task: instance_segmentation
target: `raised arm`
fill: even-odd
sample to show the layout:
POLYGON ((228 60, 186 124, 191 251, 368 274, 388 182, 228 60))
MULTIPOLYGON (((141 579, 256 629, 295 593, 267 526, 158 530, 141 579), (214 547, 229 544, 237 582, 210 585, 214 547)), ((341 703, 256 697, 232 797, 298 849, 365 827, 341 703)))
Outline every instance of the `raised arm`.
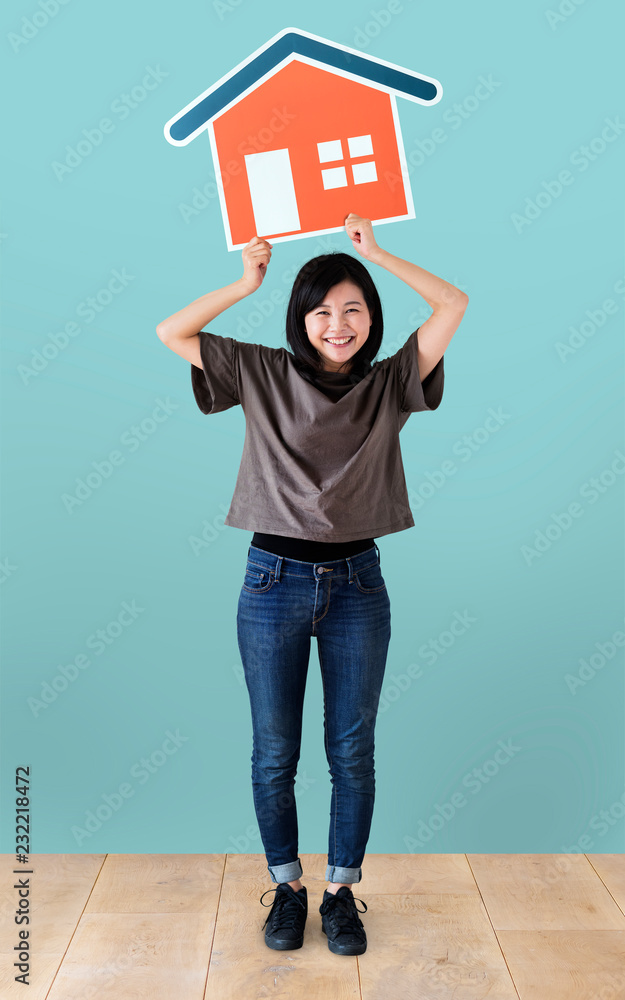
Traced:
POLYGON ((415 264, 395 256, 379 247, 374 238, 371 222, 352 213, 345 220, 346 230, 355 249, 364 259, 380 265, 402 280, 422 296, 434 311, 419 327, 417 360, 421 382, 431 372, 443 355, 462 319, 468 303, 468 296, 456 287, 415 264))
POLYGON ((231 284, 202 296, 158 324, 156 332, 161 341, 173 351, 198 367, 202 368, 199 332, 218 315, 243 298, 251 294, 262 284, 271 256, 272 248, 268 242, 255 236, 242 251, 244 270, 243 276, 231 284))

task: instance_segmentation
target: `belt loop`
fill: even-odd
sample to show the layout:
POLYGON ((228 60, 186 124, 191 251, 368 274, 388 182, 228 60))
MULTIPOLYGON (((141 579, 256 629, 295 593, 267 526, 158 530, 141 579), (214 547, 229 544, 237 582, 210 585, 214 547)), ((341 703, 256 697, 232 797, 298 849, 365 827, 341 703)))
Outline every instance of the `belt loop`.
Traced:
POLYGON ((275 574, 275 578, 277 582, 280 582, 280 577, 283 559, 283 556, 279 556, 276 563, 275 574))
POLYGON ((380 551, 376 543, 374 541, 374 545, 376 549, 377 553, 378 564, 380 565, 381 560, 380 555, 380 551))
POLYGON ((348 576, 348 582, 350 585, 353 581, 353 577, 354 573, 352 563, 350 557, 345 557, 348 567, 349 571, 348 576))

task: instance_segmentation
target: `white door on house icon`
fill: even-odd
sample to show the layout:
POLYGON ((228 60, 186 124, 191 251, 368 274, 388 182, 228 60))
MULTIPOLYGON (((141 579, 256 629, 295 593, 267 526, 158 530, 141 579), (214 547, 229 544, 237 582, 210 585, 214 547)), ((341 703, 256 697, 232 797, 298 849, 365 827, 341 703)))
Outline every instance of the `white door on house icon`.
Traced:
POLYGON ((245 155, 246 168, 256 227, 256 234, 261 237, 301 230, 294 184, 288 149, 281 149, 245 155))

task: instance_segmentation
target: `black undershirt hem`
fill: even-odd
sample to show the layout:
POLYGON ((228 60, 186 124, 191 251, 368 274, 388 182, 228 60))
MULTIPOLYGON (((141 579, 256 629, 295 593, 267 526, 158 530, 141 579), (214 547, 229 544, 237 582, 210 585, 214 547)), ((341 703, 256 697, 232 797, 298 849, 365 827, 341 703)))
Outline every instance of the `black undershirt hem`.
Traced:
POLYGON ((330 543, 279 535, 254 532, 251 543, 254 546, 284 557, 305 561, 320 562, 343 558, 365 551, 374 546, 374 538, 362 539, 339 543, 330 543))

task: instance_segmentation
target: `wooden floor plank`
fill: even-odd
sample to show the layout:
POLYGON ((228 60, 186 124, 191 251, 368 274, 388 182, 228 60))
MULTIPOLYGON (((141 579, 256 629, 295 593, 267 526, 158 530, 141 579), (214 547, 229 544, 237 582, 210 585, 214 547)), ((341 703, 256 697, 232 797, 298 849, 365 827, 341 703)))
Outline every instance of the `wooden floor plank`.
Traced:
POLYGON ((363 893, 382 894, 437 894, 446 893, 459 894, 466 893, 477 894, 475 881, 465 855, 425 854, 414 855, 396 854, 366 854, 362 868, 363 880, 353 886, 353 892, 358 896, 361 889, 363 893))
POLYGON ((14 855, 0 855, 0 994, 4 1000, 27 996, 31 1000, 43 1000, 58 969, 106 855, 61 855, 39 854, 30 856, 30 864, 24 868, 33 869, 33 875, 13 874, 17 867, 14 855), (13 887, 19 879, 31 878, 29 940, 32 946, 31 974, 28 988, 13 979, 20 972, 12 966, 15 959, 13 949, 19 942, 18 931, 26 925, 16 925, 14 921, 18 893, 13 887))
POLYGON ((623 1000, 625 996, 625 931, 602 930, 510 931, 497 931, 499 939, 521 1000, 623 1000))
POLYGON ((86 909, 86 913, 155 913, 176 912, 216 914, 225 860, 224 854, 188 855, 170 854, 138 855, 108 854, 86 909))
MULTIPOLYGON (((274 899, 269 891, 262 907, 259 896, 276 886, 268 874, 265 855, 40 855, 33 858, 31 911, 33 955, 29 1000, 165 1000, 173 996, 197 1000, 262 997, 349 1000, 487 1000, 625 1000, 625 855, 366 855, 362 879, 352 890, 369 908, 361 916, 369 940, 364 956, 336 956, 329 951, 318 911, 326 883, 327 854, 300 855, 310 904, 303 949, 281 952, 266 948, 262 926, 274 899)), ((10 1000, 25 993, 13 978, 16 892, 13 855, 0 856, 0 956, 2 964, 1 996, 10 1000)))
POLYGON ((209 915, 170 912, 156 914, 134 913, 92 913, 83 915, 47 1000, 167 1000, 180 997, 186 1000, 203 1000, 213 929, 213 918, 209 915))
POLYGON ((367 899, 368 911, 363 917, 368 937, 367 951, 359 959, 362 1000, 426 1000, 519 1000, 486 912, 478 895, 441 893, 437 894, 386 895, 369 895, 367 899))
MULTIPOLYGON (((274 899, 274 893, 269 891, 262 906, 259 901, 265 890, 277 888, 268 877, 265 855, 228 855, 221 896, 206 995, 207 1000, 239 1000, 270 996, 276 1000, 327 1000, 355 1000, 360 997, 356 956, 338 956, 329 951, 326 937, 321 930, 321 915, 317 912, 322 900, 324 884, 318 874, 316 879, 303 877, 308 895, 308 914, 303 948, 281 951, 269 949, 265 943, 263 925, 274 899)), ((300 856, 304 872, 308 870, 309 857, 300 856)))
POLYGON ((621 910, 625 915, 625 854, 613 854, 595 855, 586 855, 586 857, 601 879, 621 910))
POLYGON ((539 854, 535 855, 487 855, 469 854, 467 856, 494 927, 497 931, 502 930, 625 930, 625 917, 584 855, 539 854))

